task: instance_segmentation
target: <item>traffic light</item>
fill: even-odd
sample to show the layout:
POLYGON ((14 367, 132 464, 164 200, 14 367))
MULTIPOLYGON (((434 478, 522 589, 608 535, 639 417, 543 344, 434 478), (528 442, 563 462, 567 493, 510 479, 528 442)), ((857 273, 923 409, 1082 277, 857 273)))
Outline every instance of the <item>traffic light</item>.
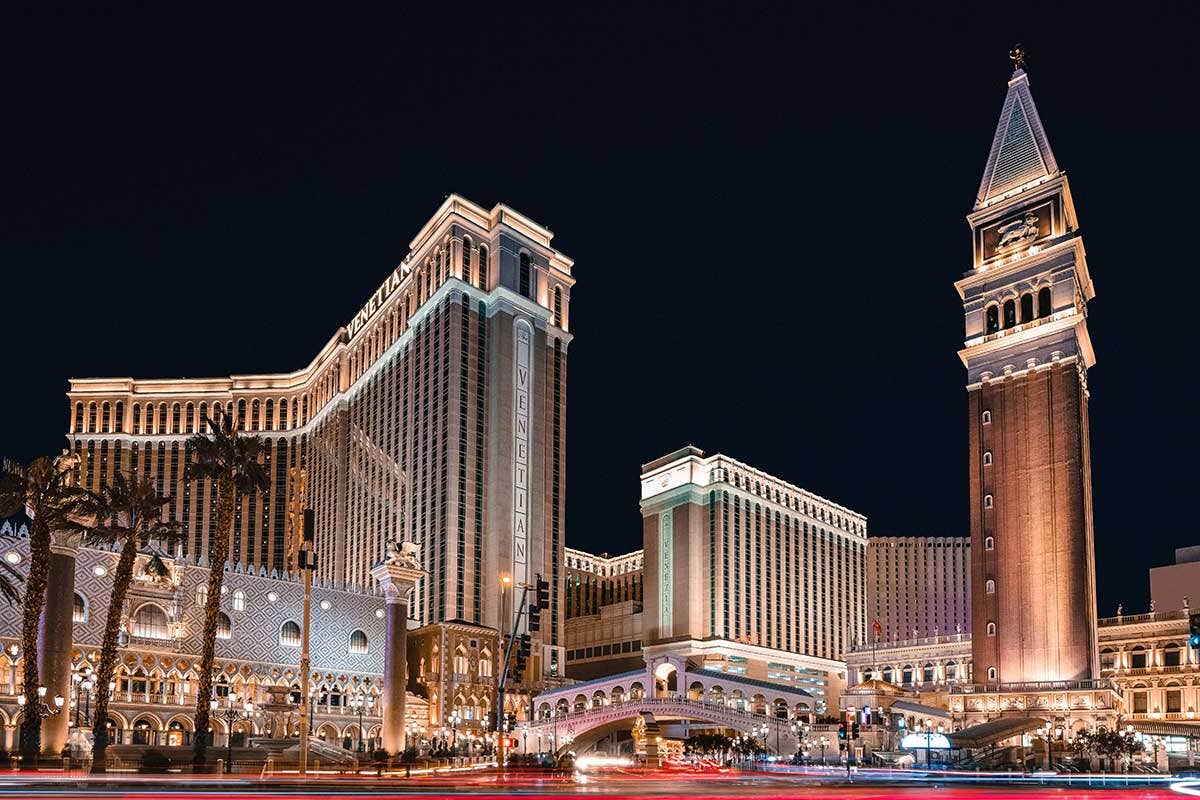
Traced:
POLYGON ((838 733, 838 737, 840 741, 846 739, 847 732, 845 722, 839 724, 838 733))
POLYGON ((858 721, 853 721, 851 729, 851 739, 856 740, 860 738, 860 725, 858 721))
POLYGON ((504 719, 504 728, 505 732, 511 731, 515 729, 515 712, 505 712, 504 719))
POLYGON ((539 574, 536 580, 536 591, 537 595, 536 600, 536 607, 543 609, 549 609, 550 605, 550 585, 548 581, 543 580, 539 574))
POLYGON ((540 606, 533 604, 528 607, 528 632, 535 633, 540 630, 540 614, 541 610, 540 606))
POLYGON ((1200 648, 1200 613, 1192 613, 1189 618, 1189 645, 1193 648, 1200 648))
POLYGON ((496 730, 497 716, 495 711, 487 711, 487 721, 486 730, 496 730))

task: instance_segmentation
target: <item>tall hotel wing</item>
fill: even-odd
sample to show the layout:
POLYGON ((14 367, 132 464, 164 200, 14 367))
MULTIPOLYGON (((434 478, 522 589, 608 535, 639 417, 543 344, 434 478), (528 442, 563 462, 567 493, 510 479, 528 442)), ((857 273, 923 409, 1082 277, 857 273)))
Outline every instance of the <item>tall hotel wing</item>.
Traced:
POLYGON ((565 395, 572 261, 549 246, 553 233, 501 204, 489 211, 452 194, 413 239, 408 256, 308 366, 293 373, 200 379, 73 379, 70 388, 70 445, 80 457, 81 480, 96 490, 118 469, 153 478, 186 533, 179 555, 186 563, 206 564, 216 497, 209 481, 184 481, 188 439, 220 405, 237 416, 239 427, 268 441, 264 459, 273 483, 265 495, 239 497, 229 559, 237 571, 283 575, 295 568, 294 511, 303 504, 315 509, 320 582, 332 588, 374 592, 370 568, 384 557, 388 543, 401 538, 419 543, 427 577, 415 588, 410 609, 420 624, 456 619, 496 627, 501 621, 500 575, 510 574, 518 585, 542 573, 553 586, 549 619, 535 639, 533 675, 558 672, 561 659, 562 620, 559 596, 565 520, 565 395))

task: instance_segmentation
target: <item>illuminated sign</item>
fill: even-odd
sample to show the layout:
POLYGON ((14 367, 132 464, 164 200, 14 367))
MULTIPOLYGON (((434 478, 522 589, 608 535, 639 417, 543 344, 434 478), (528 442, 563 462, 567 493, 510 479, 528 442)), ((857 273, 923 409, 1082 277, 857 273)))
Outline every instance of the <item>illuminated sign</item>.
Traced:
POLYGON ((912 732, 905 735, 901 740, 900 745, 901 749, 950 749, 950 744, 945 734, 933 732, 928 734, 912 732))
POLYGON ((659 622, 661 638, 673 636, 673 507, 660 513, 659 522, 660 594, 659 622))
POLYGON ((527 582, 529 578, 528 554, 529 496, 530 406, 531 392, 532 328, 525 319, 516 319, 514 323, 514 336, 513 471, 513 575, 518 581, 527 582))
POLYGON ((411 271, 411 265, 404 263, 399 266, 368 299, 362 308, 351 320, 346 326, 351 339, 364 327, 371 318, 399 288, 405 278, 411 271))

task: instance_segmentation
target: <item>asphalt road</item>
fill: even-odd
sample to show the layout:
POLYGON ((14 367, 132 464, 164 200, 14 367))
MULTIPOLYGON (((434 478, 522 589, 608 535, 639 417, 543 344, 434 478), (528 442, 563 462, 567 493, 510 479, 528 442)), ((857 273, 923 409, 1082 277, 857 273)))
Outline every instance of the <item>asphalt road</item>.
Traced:
POLYGON ((405 779, 326 775, 302 784, 292 775, 266 779, 243 777, 216 779, 211 777, 126 775, 91 778, 45 774, 30 776, 13 773, 0 775, 0 797, 100 797, 160 800, 183 798, 190 800, 227 800, 231 797, 271 799, 322 797, 406 798, 463 796, 479 800, 499 800, 517 795, 546 798, 592 796, 614 797, 709 798, 713 800, 743 800, 748 797, 797 798, 829 798, 949 800, 1054 797, 1058 800, 1092 800, 1126 798, 1145 800, 1178 800, 1190 793, 1200 797, 1200 783, 1161 782, 1156 785, 1125 786, 1110 777, 1096 777, 1088 787, 1087 779, 1073 778, 1070 783, 1048 779, 1020 784, 994 785, 995 777, 933 776, 929 779, 902 773, 877 773, 861 776, 852 784, 832 773, 717 773, 643 772, 614 770, 595 773, 552 776, 537 772, 511 772, 502 774, 492 771, 430 775, 405 779))

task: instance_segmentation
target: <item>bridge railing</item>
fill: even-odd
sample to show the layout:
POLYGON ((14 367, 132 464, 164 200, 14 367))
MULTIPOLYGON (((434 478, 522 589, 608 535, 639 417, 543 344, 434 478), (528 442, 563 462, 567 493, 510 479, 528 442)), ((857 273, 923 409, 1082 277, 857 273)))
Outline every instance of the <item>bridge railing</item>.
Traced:
POLYGON ((666 697, 631 699, 627 698, 617 701, 610 701, 599 707, 593 707, 556 714, 552 711, 551 717, 534 719, 534 724, 552 724, 556 721, 565 722, 597 715, 612 709, 630 706, 641 706, 652 708, 659 706, 682 705, 705 710, 737 716, 753 722, 786 726, 790 725, 791 720, 760 713, 750 710, 740 709, 732 705, 704 700, 695 700, 682 695, 673 695, 666 697))

